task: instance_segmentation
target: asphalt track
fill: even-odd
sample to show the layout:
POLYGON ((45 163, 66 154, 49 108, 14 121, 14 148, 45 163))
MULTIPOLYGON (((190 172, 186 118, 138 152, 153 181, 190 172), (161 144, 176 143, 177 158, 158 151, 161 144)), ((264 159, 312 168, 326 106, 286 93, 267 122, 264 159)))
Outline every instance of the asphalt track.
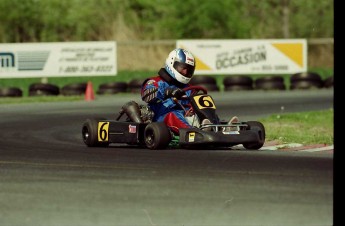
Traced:
MULTIPOLYGON (((81 126, 86 118, 97 117, 114 118, 121 105, 132 99, 139 101, 138 96, 115 96, 99 97, 94 101, 0 105, 0 225, 33 225, 37 226, 66 225, 213 225, 333 225, 333 153, 326 152, 277 151, 261 149, 257 151, 228 149, 224 150, 187 150, 171 149, 155 151, 118 145, 113 145, 107 148, 88 148, 83 144, 81 136, 81 126)), ((256 91, 250 92, 214 93, 213 97, 217 105, 220 117, 226 119, 236 114, 242 120, 255 120, 273 113, 278 113, 328 109, 333 107, 333 90, 316 90, 312 91, 262 92, 256 91)))

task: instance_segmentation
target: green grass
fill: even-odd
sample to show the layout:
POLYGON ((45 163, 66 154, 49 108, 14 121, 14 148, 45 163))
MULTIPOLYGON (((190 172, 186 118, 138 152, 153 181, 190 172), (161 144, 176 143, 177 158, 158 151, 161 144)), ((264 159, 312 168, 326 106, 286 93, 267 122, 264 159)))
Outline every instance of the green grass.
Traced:
POLYGON ((275 114, 263 119, 259 120, 265 126, 266 134, 266 141, 278 140, 281 144, 288 143, 314 144, 333 144, 334 138, 334 113, 332 108, 328 110, 296 113, 282 114, 275 114))

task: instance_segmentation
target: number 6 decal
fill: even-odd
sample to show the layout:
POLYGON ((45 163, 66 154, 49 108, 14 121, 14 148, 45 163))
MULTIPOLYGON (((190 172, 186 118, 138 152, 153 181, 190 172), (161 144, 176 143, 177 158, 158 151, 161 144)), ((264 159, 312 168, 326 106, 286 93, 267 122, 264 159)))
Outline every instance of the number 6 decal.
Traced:
POLYGON ((98 141, 103 142, 107 142, 108 140, 108 136, 109 122, 98 122, 98 141))
POLYGON ((215 105, 211 96, 207 95, 202 95, 200 96, 196 96, 194 97, 195 101, 195 102, 197 105, 199 109, 207 108, 211 108, 216 109, 215 105))

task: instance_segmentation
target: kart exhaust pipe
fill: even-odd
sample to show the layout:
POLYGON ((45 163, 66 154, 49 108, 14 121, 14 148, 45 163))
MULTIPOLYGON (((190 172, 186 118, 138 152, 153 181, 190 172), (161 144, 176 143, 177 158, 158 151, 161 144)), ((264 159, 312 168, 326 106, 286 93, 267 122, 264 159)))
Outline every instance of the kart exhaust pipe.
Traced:
POLYGON ((121 108, 121 112, 120 110, 118 117, 117 116, 116 121, 119 121, 122 116, 123 116, 124 112, 121 108))
POLYGON ((121 117, 123 113, 127 113, 126 114, 130 120, 134 121, 132 122, 143 123, 143 121, 141 117, 141 112, 139 108, 139 106, 135 101, 131 101, 122 106, 122 111, 120 113, 121 117))

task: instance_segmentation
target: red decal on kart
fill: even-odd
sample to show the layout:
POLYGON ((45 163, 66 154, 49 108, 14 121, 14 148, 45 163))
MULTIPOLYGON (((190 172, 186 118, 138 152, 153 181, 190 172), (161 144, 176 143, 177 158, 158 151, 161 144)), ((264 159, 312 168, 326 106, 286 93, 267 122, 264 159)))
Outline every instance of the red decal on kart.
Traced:
POLYGON ((136 126, 134 125, 129 125, 129 133, 136 133, 136 126))

